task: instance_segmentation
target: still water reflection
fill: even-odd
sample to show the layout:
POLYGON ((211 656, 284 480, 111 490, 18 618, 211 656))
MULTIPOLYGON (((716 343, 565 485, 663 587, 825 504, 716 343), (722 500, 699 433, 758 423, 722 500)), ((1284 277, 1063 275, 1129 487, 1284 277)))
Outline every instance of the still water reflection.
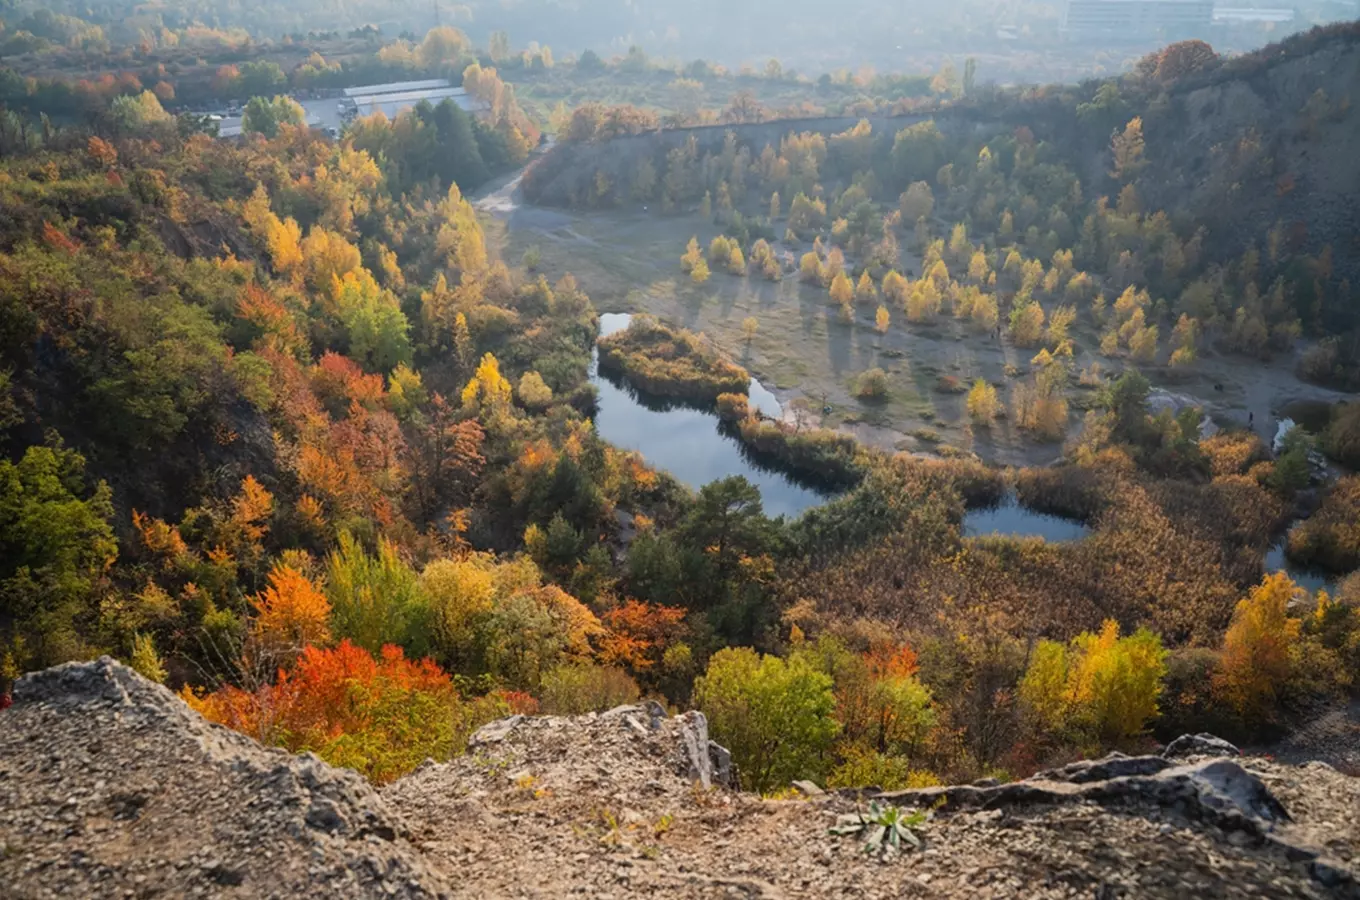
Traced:
POLYGON ((1036 512, 1020 505, 1014 495, 1010 495, 1005 502, 995 507, 970 510, 964 515, 964 537, 1000 536, 1007 537, 1041 537, 1050 542, 1077 540, 1089 533, 1089 529, 1080 522, 1062 517, 1036 512))
MULTIPOLYGON (((825 503, 829 496, 798 484, 783 475, 763 467, 748 457, 740 442, 720 430, 721 423, 716 414, 664 398, 641 395, 625 384, 599 372, 593 361, 590 375, 599 395, 595 423, 598 433, 607 441, 620 448, 640 451, 652 466, 667 471, 694 490, 721 478, 741 474, 760 490, 766 515, 797 516, 807 508, 825 503)), ((768 416, 780 416, 780 406, 774 395, 752 378, 749 395, 752 405, 768 416)), ((631 317, 626 314, 601 314, 600 333, 604 337, 626 328, 631 317)))

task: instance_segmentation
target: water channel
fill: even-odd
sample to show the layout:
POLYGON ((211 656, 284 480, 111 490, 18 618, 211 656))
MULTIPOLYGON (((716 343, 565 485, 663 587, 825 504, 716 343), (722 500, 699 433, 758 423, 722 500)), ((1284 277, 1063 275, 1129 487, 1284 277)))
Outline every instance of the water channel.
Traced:
MULTIPOLYGON (((760 490, 766 515, 796 517, 806 509, 825 503, 831 496, 801 484, 754 461, 736 438, 724 432, 716 413, 669 399, 641 394, 625 383, 598 373, 597 353, 591 364, 590 378, 599 395, 595 426, 602 437, 615 446, 640 452, 652 466, 666 471, 694 490, 716 480, 740 474, 760 490)), ((998 506, 967 511, 963 524, 964 536, 1040 537, 1054 543, 1081 539, 1091 530, 1080 522, 1027 509, 1012 494, 998 506)), ((1295 567, 1286 560, 1282 542, 1266 554, 1266 572, 1285 571, 1296 583, 1310 591, 1334 588, 1335 582, 1325 574, 1295 567)), ((753 378, 748 387, 750 404, 766 416, 778 418, 782 411, 776 396, 753 378)), ((601 314, 599 335, 606 336, 628 328, 630 314, 601 314)))
MULTIPOLYGON (((795 517, 808 508, 824 503, 829 497, 752 461, 736 438, 722 432, 717 414, 672 400, 640 394, 628 385, 598 372, 597 353, 589 376, 599 395, 595 426, 600 436, 617 447, 639 451, 653 467, 666 471, 694 490, 716 480, 740 474, 760 490, 766 515, 795 517)), ((780 417, 781 407, 773 394, 753 378, 749 387, 750 403, 766 416, 780 417)), ((606 336, 628 327, 630 314, 601 314, 599 335, 606 336)))

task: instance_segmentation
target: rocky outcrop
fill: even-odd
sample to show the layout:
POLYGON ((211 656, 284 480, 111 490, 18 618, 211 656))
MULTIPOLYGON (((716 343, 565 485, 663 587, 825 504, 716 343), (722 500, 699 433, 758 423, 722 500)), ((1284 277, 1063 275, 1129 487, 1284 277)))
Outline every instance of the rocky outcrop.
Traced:
POLYGON ((1239 748, 1229 742, 1207 733, 1181 735, 1165 747, 1161 755, 1164 759, 1179 759, 1194 756, 1209 756, 1236 757, 1241 755, 1239 748))
POLYGON ((22 678, 15 684, 12 707, 0 714, 0 884, 5 898, 144 896, 319 896, 428 898, 448 895, 445 879, 427 864, 403 837, 405 826, 365 780, 352 771, 336 769, 310 755, 294 756, 205 721, 174 695, 106 657, 95 662, 67 664, 22 678))
POLYGON ((430 762, 382 791, 308 756, 290 756, 203 721, 170 693, 108 659, 30 675, 17 684, 14 706, 0 714, 0 895, 8 898, 133 896, 330 897, 774 897, 905 896, 1053 898, 1061 897, 1356 896, 1355 863, 1360 845, 1360 782, 1317 762, 1299 768, 1241 756, 1227 743, 1203 734, 1175 741, 1162 756, 1111 756, 1047 771, 1023 781, 871 794, 878 802, 933 810, 921 831, 926 846, 889 862, 867 858, 857 840, 829 835, 827 827, 868 800, 869 792, 825 792, 809 781, 796 784, 796 800, 768 800, 726 788, 731 757, 708 739, 707 723, 698 712, 669 716, 657 703, 643 703, 578 717, 511 717, 485 726, 472 737, 468 754, 443 763, 430 762))

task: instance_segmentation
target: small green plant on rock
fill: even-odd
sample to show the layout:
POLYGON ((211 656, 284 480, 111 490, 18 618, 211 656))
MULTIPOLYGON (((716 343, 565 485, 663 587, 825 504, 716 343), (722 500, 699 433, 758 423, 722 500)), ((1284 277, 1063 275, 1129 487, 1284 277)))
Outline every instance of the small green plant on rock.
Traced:
POLYGON ((927 812, 920 810, 907 810, 891 805, 881 805, 871 800, 868 810, 840 816, 836 825, 829 829, 830 834, 838 836, 859 836, 864 838, 864 850, 866 854, 880 854, 887 856, 902 852, 902 845, 906 844, 910 850, 923 848, 923 839, 914 831, 928 819, 927 812))

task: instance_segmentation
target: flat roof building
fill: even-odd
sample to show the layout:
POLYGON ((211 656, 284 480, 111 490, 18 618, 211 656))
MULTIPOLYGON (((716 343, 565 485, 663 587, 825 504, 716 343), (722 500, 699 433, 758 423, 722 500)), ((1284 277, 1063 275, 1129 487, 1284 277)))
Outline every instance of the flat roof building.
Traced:
POLYGON ((1068 0, 1062 27, 1063 31, 1072 36, 1093 36, 1122 37, 1134 40, 1152 37, 1173 40, 1207 35, 1214 18, 1214 0, 1068 0))
POLYGON ((451 83, 445 79, 430 79, 428 80, 390 83, 349 88, 344 90, 344 96, 353 98, 368 95, 395 93, 402 93, 451 87, 451 83))
POLYGON ((480 105, 468 96, 465 89, 445 86, 440 88, 387 93, 367 93, 349 98, 357 115, 369 115, 376 111, 380 110, 390 118, 395 116, 403 109, 412 107, 423 101, 427 101, 436 106, 445 99, 450 99, 462 109, 470 112, 479 109, 480 105))

